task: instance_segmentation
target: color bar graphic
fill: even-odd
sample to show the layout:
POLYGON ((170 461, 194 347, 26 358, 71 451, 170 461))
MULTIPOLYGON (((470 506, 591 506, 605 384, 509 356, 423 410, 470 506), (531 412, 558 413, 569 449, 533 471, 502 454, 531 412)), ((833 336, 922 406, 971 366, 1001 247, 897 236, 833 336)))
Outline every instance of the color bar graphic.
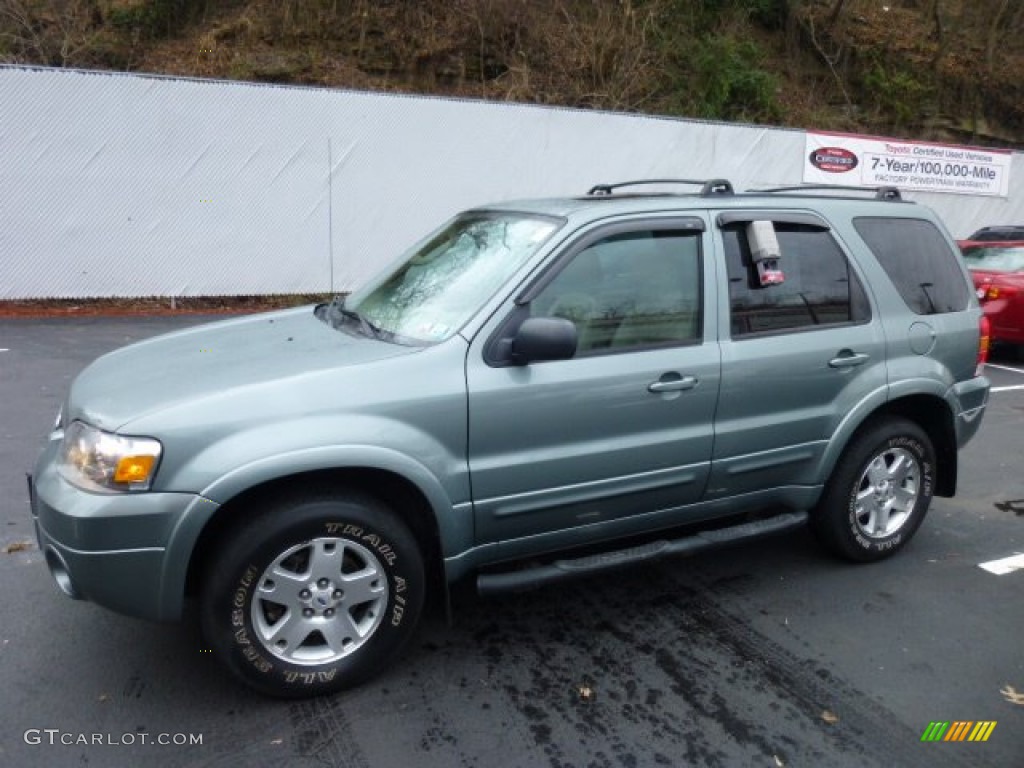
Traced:
POLYGON ((920 741, 938 741, 942 739, 950 725, 949 721, 932 721, 925 730, 920 741))
POLYGON ((987 741, 994 729, 997 723, 996 721, 980 721, 975 727, 968 738, 969 741, 987 741))
POLYGON ((923 742, 936 742, 940 741, 953 742, 973 741, 978 742, 988 741, 998 721, 931 721, 919 739, 923 742))

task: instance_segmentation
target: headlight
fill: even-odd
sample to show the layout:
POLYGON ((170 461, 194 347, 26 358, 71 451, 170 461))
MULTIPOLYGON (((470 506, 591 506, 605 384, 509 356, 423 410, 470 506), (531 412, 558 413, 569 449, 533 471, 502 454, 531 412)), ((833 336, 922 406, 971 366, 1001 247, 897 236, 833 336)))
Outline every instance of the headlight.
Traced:
POLYGON ((63 477, 72 483, 89 490, 142 491, 148 490, 160 459, 162 448, 160 442, 152 438, 122 436, 100 430, 79 421, 73 421, 65 430, 59 456, 58 468, 63 477))

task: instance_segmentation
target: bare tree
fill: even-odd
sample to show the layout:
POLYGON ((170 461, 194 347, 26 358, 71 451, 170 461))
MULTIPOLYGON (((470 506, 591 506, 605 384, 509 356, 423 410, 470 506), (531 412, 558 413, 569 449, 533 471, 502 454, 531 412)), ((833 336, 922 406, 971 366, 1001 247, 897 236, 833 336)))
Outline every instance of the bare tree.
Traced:
POLYGON ((835 0, 829 16, 828 22, 830 26, 835 25, 839 19, 844 9, 847 4, 848 0, 835 0))
POLYGON ((43 2, 28 2, 24 0, 0 0, 0 32, 12 45, 17 61, 64 66, 71 66, 82 63, 102 29, 102 15, 97 0, 47 0, 43 2))
POLYGON ((1000 28, 1000 24, 1009 4, 1009 0, 996 0, 996 11, 992 16, 987 35, 986 52, 986 65, 988 70, 992 71, 994 64, 994 60, 996 45, 1000 28))
POLYGON ((935 33, 941 48, 944 35, 944 28, 940 4, 940 0, 932 0, 930 4, 929 14, 931 17, 935 27, 935 33))

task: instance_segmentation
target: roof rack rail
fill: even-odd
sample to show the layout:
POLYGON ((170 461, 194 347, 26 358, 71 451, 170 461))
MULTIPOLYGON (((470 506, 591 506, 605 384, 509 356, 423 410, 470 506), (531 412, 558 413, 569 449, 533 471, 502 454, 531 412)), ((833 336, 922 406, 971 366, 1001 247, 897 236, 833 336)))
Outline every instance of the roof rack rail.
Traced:
POLYGON ((831 191, 872 192, 876 198, 882 200, 899 201, 903 199, 899 189, 891 186, 871 187, 866 187, 843 185, 807 184, 802 185, 786 186, 762 189, 750 189, 746 192, 757 193, 768 193, 814 191, 826 190, 831 191))
POLYGON ((731 183, 724 179, 697 180, 687 179, 647 179, 623 182, 612 184, 599 184, 592 187, 588 192, 588 196, 600 196, 611 195, 614 190, 630 186, 668 184, 675 184, 698 185, 702 188, 699 193, 703 196, 726 195, 732 195, 734 191, 731 183))

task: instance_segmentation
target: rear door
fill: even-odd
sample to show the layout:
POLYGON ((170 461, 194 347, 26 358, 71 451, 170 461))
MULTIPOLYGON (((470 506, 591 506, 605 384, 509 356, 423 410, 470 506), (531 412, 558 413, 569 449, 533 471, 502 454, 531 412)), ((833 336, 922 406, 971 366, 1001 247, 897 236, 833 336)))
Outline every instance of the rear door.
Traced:
POLYGON ((716 217, 716 244, 725 261, 728 281, 721 287, 722 379, 716 422, 716 437, 708 500, 768 489, 811 486, 823 481, 816 473, 827 443, 843 419, 865 402, 884 402, 886 379, 885 339, 880 322, 872 311, 858 271, 825 221, 813 213, 785 211, 725 212, 716 217), (747 233, 748 224, 754 219, 772 221, 781 251, 782 284, 761 286, 747 233))

